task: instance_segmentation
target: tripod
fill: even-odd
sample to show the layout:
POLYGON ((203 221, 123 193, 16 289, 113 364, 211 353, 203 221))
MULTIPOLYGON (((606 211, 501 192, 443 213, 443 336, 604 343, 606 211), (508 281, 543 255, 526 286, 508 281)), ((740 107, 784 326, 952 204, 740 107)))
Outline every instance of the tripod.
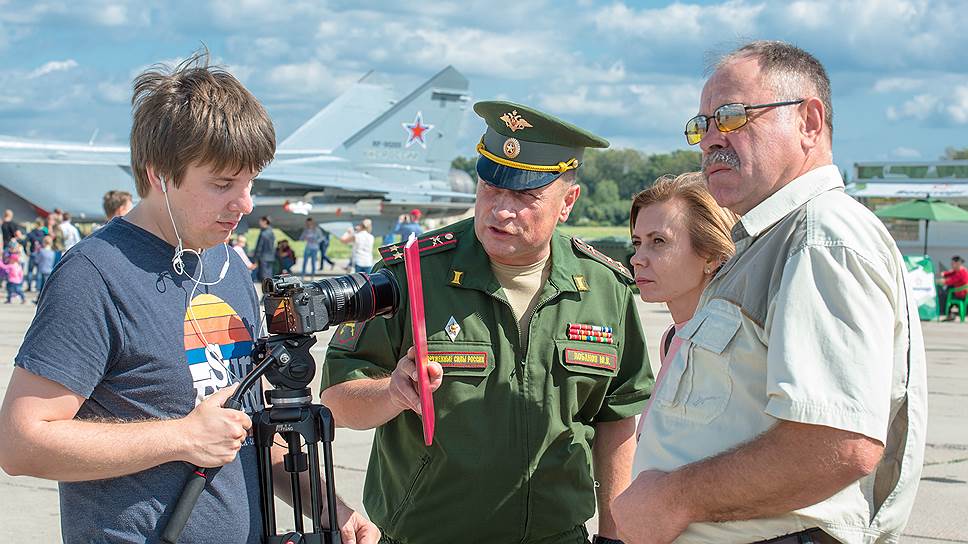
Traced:
MULTIPOLYGON (((253 433, 257 454, 263 523, 263 543, 268 544, 342 544, 336 513, 336 499, 333 473, 332 444, 335 428, 331 412, 324 406, 312 403, 311 391, 307 386, 315 376, 315 363, 308 351, 317 340, 312 335, 284 334, 259 339, 253 347, 252 357, 257 366, 244 377, 238 389, 225 404, 225 408, 242 409, 241 397, 264 375, 275 388, 264 392, 267 408, 253 415, 253 433), (284 470, 289 473, 293 499, 293 512, 296 531, 278 536, 276 529, 271 452, 276 433, 284 438, 288 450, 284 457, 284 470), (312 532, 304 533, 300 474, 309 470, 312 532), (319 469, 318 442, 322 442, 328 522, 328 529, 322 527, 320 514, 322 485, 319 469), (301 441, 305 441, 307 451, 303 453, 301 441)), ((162 534, 163 543, 175 544, 184 527, 197 500, 213 470, 195 467, 162 534)))

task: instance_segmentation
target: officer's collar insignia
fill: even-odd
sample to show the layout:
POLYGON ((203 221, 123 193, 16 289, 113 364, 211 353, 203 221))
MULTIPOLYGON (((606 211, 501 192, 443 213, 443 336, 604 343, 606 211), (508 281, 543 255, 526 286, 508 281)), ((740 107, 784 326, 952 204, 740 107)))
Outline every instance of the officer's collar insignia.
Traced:
POLYGON ((589 291, 589 287, 584 276, 585 275, 573 275, 573 280, 575 284, 577 290, 582 292, 589 291))
POLYGON ((446 333, 452 342, 454 342, 461 329, 455 318, 451 316, 445 328, 446 333))
POLYGON ((457 270, 452 270, 452 277, 449 284, 460 286, 462 283, 462 277, 465 272, 457 270))
POLYGON ((520 116, 516 110, 512 110, 512 111, 501 116, 500 119, 505 122, 506 126, 513 132, 527 128, 531 128, 532 126, 529 122, 520 116))
MULTIPOLYGON (((457 241, 456 235, 452 232, 435 232, 418 238, 418 246, 422 257, 427 255, 456 247, 457 241)), ((395 243, 380 247, 379 251, 385 264, 393 264, 403 262, 403 258, 402 245, 395 243)))

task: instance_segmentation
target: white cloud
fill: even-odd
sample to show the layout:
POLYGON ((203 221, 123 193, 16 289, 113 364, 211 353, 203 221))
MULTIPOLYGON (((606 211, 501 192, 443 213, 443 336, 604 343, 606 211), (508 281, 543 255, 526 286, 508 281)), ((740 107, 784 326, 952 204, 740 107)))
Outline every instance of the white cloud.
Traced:
POLYGON ((894 158, 903 159, 914 159, 919 158, 922 156, 921 152, 916 149, 901 146, 894 149, 891 154, 894 158))
POLYGON ((678 130, 686 120, 693 115, 698 105, 701 85, 698 81, 670 78, 651 74, 632 83, 584 85, 563 88, 559 93, 544 92, 539 99, 540 105, 556 114, 605 117, 610 118, 610 125, 615 125, 616 131, 627 130, 635 131, 654 130, 672 133, 678 130))
POLYGON ((262 29, 271 25, 284 30, 292 30, 292 25, 317 21, 328 15, 326 3, 313 0, 302 0, 290 1, 283 4, 275 0, 215 0, 208 5, 214 23, 220 27, 241 29, 254 27, 262 29))
POLYGON ((886 93, 912 91, 923 88, 928 82, 926 79, 922 79, 905 77, 891 77, 877 80, 873 87, 873 91, 877 93, 886 93))
POLYGON ((132 91, 130 83, 120 83, 109 81, 103 81, 97 84, 98 93, 103 100, 112 103, 126 103, 131 99, 132 91))
POLYGON ((26 79, 33 79, 47 75, 56 72, 70 70, 77 67, 78 63, 72 59, 68 59, 63 61, 52 61, 48 62, 26 75, 26 79))
POLYGON ((637 10, 622 3, 616 3, 603 9, 599 9, 594 16, 595 24, 599 30, 617 32, 653 43, 660 43, 672 39, 674 43, 707 41, 711 32, 721 38, 750 34, 756 29, 759 16, 766 8, 766 4, 748 2, 744 0, 730 0, 719 5, 701 5, 676 2, 668 6, 658 8, 637 10))
POLYGON ((278 37, 261 37, 251 41, 251 48, 256 51, 261 55, 268 57, 279 57, 284 55, 289 52, 291 48, 288 41, 278 37))
POLYGON ((318 61, 313 61, 301 63, 284 64, 273 68, 269 71, 266 80, 275 95, 283 97, 328 96, 335 96, 351 84, 353 78, 339 77, 333 74, 328 68, 318 61))
POLYGON ((20 96, 6 95, 0 95, 0 110, 11 108, 16 108, 20 106, 24 103, 24 98, 20 96))
POLYGON ((626 79, 627 74, 623 61, 619 60, 606 67, 600 66, 588 66, 580 65, 570 74, 574 79, 579 81, 609 83, 619 83, 626 79))
POLYGON ((968 125, 968 77, 952 74, 945 74, 936 76, 924 82, 923 89, 931 89, 905 99, 898 105, 892 105, 887 108, 886 115, 889 121, 899 121, 908 119, 923 122, 933 126, 957 126, 968 125))
POLYGON ((951 118, 952 122, 961 125, 968 124, 968 83, 954 88, 951 93, 944 110, 951 118))
POLYGON ((511 29, 509 34, 467 27, 447 27, 444 21, 423 21, 391 19, 374 12, 353 12, 348 20, 337 21, 327 20, 319 23, 315 37, 318 47, 317 54, 320 59, 333 62, 345 62, 345 58, 354 58, 369 66, 379 65, 388 61, 396 67, 418 67, 424 70, 437 70, 449 64, 466 73, 516 80, 543 77, 572 69, 571 57, 559 44, 559 37, 550 31, 535 29, 518 33, 511 29))
POLYGON ((93 21, 104 26, 121 26, 128 23, 128 13, 127 6, 119 4, 109 4, 97 9, 92 9, 91 13, 93 21))
POLYGON ((882 0, 860 1, 825 0, 798 0, 787 5, 771 3, 766 32, 777 31, 809 50, 823 50, 839 57, 838 61, 865 67, 898 67, 921 68, 932 66, 957 66, 962 62, 960 54, 967 42, 961 23, 965 7, 956 0, 882 0))
POLYGON ((676 1, 662 7, 637 8, 628 0, 586 10, 586 16, 593 21, 601 40, 626 49, 626 56, 634 58, 646 69, 665 66, 679 73, 699 71, 695 60, 704 51, 713 48, 729 49, 747 39, 781 39, 795 44, 815 54, 831 67, 849 65, 853 68, 940 68, 959 71, 963 66, 963 51, 968 48, 968 34, 963 30, 964 3, 958 0, 797 0, 790 2, 767 2, 763 0, 728 0, 724 2, 676 1), (687 65, 675 63, 682 59, 688 59, 687 65))
POLYGON ((887 109, 887 118, 893 121, 909 118, 920 120, 924 120, 938 112, 940 104, 940 100, 937 96, 929 94, 920 94, 906 101, 900 107, 890 106, 887 109))
POLYGON ((66 2, 58 0, 49 1, 19 2, 12 6, 0 8, 0 20, 20 25, 35 25, 50 21, 59 21, 70 24, 89 23, 104 27, 127 27, 146 24, 150 19, 151 6, 136 0, 90 0, 83 2, 66 2))
POLYGON ((576 114, 612 117, 620 117, 624 115, 626 110, 622 100, 603 96, 601 90, 593 91, 593 96, 589 96, 589 89, 586 85, 576 88, 570 88, 561 93, 547 93, 540 99, 542 106, 560 115, 576 114))

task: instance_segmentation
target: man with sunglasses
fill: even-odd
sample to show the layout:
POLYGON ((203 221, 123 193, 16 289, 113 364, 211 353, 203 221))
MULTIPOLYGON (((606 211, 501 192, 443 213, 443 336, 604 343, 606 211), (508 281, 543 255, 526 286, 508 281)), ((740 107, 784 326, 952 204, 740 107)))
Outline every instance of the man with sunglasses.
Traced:
POLYGON ((695 317, 677 333, 687 340, 656 389, 636 455, 632 486, 612 503, 620 534, 626 542, 894 542, 899 538, 914 502, 925 446, 926 398, 925 358, 917 312, 906 294, 905 269, 894 240, 871 212, 845 194, 839 171, 832 163, 830 84, 822 65, 806 52, 783 42, 752 42, 722 57, 702 91, 699 115, 686 124, 687 142, 700 145, 708 187, 719 203, 742 216, 733 231, 737 254, 718 271, 704 292, 695 317))

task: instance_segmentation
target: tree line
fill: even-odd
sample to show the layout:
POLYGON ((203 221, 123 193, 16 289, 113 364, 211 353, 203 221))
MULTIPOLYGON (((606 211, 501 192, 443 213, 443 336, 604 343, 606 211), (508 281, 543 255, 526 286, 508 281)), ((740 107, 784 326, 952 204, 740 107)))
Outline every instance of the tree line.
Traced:
MULTIPOLYGON (((700 170, 701 154, 695 151, 678 150, 669 153, 649 154, 633 149, 609 149, 605 150, 587 149, 578 177, 582 192, 569 220, 571 225, 627 225, 632 198, 638 192, 649 187, 660 176, 700 170)), ((476 157, 457 157, 451 167, 465 171, 476 180, 476 157)))

